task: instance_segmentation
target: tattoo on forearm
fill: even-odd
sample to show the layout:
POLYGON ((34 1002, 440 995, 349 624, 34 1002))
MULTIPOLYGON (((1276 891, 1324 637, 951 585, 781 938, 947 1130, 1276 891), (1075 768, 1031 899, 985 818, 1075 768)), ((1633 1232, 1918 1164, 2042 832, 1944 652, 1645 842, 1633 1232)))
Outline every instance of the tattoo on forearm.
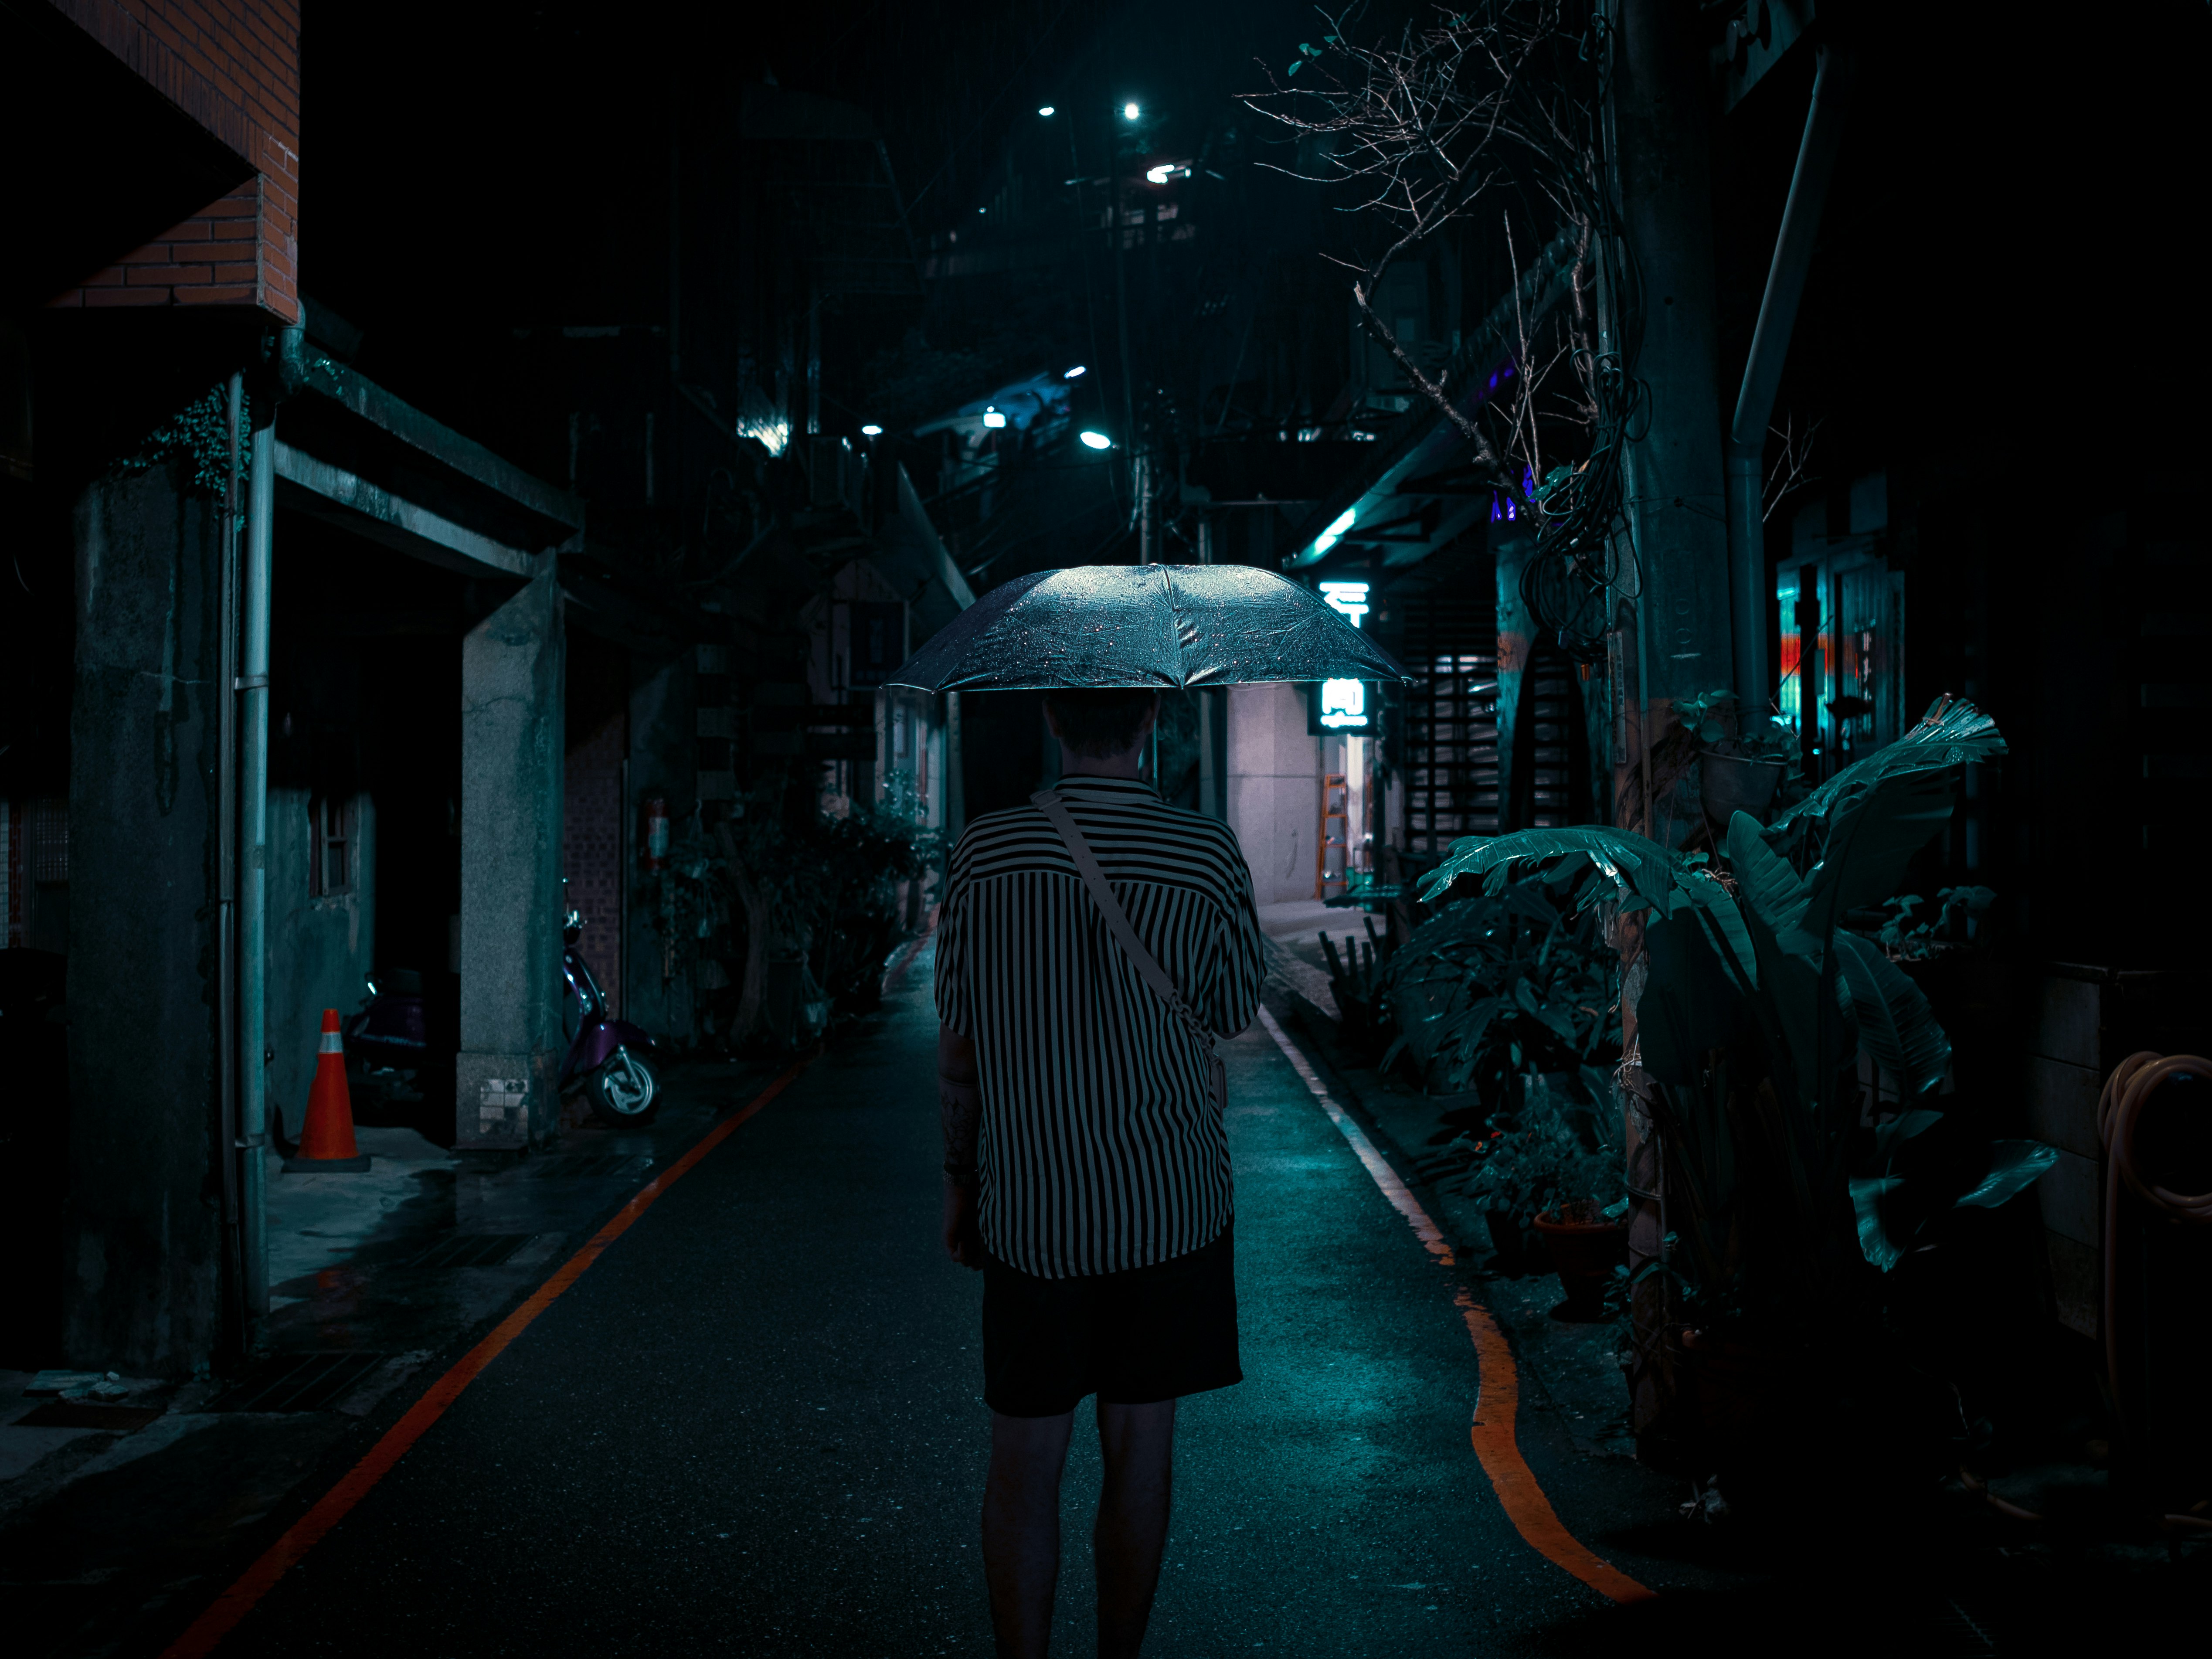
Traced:
POLYGON ((971 1164, 975 1162, 981 1111, 981 1094, 974 1080, 939 1076, 939 1092, 942 1127, 947 1163, 971 1164))

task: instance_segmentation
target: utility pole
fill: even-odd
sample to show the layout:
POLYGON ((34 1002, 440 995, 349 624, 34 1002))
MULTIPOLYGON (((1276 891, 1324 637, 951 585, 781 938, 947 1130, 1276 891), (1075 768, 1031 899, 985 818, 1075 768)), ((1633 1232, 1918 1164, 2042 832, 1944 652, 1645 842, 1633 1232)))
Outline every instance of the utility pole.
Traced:
MULTIPOLYGON (((1664 834, 1650 793, 1650 749, 1674 698, 1729 684, 1733 668, 1720 404, 1715 344, 1708 98, 1695 14, 1668 0, 1617 0, 1611 112, 1612 157, 1620 183, 1622 232, 1642 276, 1642 346, 1630 369, 1649 386, 1651 416, 1646 438, 1626 451, 1627 507, 1644 575, 1635 623, 1635 717, 1629 769, 1642 775, 1645 832, 1664 834)), ((1642 1275, 1631 1296, 1631 1426, 1639 1439, 1670 1434, 1679 1398, 1664 1334, 1674 1311, 1662 1275, 1642 1275)), ((1628 1243, 1632 1272, 1667 1257, 1667 1187, 1658 1131, 1628 1074, 1624 1075, 1624 1145, 1632 1197, 1628 1243)), ((1643 957, 1644 917, 1620 918, 1624 963, 1643 957)), ((1624 997, 1624 1041, 1635 1042, 1633 1002, 1624 997)))
POLYGON ((1655 705, 1733 682, 1722 444, 1723 423, 1716 355, 1707 90, 1694 17, 1667 0, 1623 0, 1620 10, 1615 119, 1625 234, 1643 275, 1644 313, 1641 355, 1632 368, 1650 387, 1651 417, 1648 437, 1628 450, 1629 507, 1644 567, 1645 694, 1655 705))

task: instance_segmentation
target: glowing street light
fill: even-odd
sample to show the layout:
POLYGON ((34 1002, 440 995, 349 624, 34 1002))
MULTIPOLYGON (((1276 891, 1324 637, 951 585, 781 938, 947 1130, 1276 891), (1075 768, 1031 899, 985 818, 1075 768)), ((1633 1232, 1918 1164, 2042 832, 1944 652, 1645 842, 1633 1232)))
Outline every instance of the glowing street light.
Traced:
POLYGON ((1146 176, 1149 182, 1163 185, 1168 182, 1173 170, 1172 164, 1160 164, 1147 169, 1146 176))
POLYGON ((1111 440, 1104 434, 1093 430, 1085 430, 1079 434, 1079 441, 1087 447, 1095 451, 1105 451, 1112 447, 1111 440))
POLYGON ((1316 556, 1327 553, 1355 523, 1356 509, 1347 509, 1334 521, 1316 540, 1313 545, 1316 556))
POLYGON ((1085 365, 1078 364, 1070 368, 1064 373, 1063 379, 1070 380, 1079 378, 1088 372, 1085 365))
POLYGON ((1055 106, 1049 104, 1038 107, 1037 113, 1042 118, 1049 118, 1054 115, 1056 112, 1055 106))
POLYGON ((1130 102, 1124 105, 1122 113, 1125 118, 1133 122, 1138 119, 1140 114, 1139 106, 1134 102, 1130 102))
POLYGON ((1006 424, 1006 416, 1003 412, 993 408, 987 408, 983 415, 983 424, 989 428, 1003 428, 1006 424))
POLYGON ((872 438, 880 435, 884 429, 879 424, 869 423, 862 426, 860 429, 862 435, 872 438))

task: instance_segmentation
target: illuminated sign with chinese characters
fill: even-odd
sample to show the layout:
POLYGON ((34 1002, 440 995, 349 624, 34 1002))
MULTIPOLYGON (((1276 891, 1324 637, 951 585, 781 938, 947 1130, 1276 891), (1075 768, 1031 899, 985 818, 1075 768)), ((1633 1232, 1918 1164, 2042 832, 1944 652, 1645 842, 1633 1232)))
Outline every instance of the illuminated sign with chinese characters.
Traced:
POLYGON ((1329 679, 1321 684, 1319 724, 1329 731, 1364 731, 1370 726, 1370 718, 1367 711, 1364 684, 1356 679, 1329 679))

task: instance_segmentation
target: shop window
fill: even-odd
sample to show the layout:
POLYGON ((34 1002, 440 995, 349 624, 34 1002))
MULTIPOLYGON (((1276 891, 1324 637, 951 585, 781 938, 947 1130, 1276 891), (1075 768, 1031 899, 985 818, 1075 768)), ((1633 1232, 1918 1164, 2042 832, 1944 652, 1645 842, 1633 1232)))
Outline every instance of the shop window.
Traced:
POLYGON ((354 890, 356 876, 355 813, 353 799, 317 793, 310 799, 311 842, 309 870, 311 896, 319 898, 343 895, 354 890))
POLYGON ((1824 556, 1789 562, 1778 574, 1777 599, 1782 631, 1777 712, 1800 732, 1808 776, 1817 781, 1899 737, 1916 714, 1905 707, 1905 611, 1903 576, 1872 549, 1846 544, 1824 556))

